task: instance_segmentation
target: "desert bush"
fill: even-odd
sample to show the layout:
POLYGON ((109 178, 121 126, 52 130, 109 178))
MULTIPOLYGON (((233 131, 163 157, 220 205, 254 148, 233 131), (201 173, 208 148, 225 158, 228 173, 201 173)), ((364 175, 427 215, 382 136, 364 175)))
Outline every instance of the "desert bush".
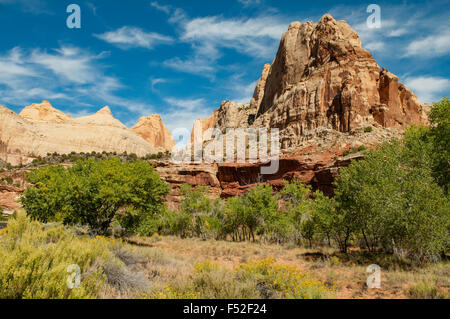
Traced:
POLYGON ((334 287, 327 287, 322 281, 312 278, 309 274, 305 273, 299 269, 291 266, 275 263, 272 257, 258 261, 250 261, 239 266, 236 270, 236 275, 239 280, 252 280, 256 282, 260 293, 260 297, 282 298, 295 299, 320 299, 333 297, 334 287))
POLYGON ((195 265, 193 273, 189 279, 192 288, 191 289, 199 294, 200 298, 213 299, 243 299, 258 298, 258 295, 255 282, 251 280, 236 280, 235 272, 225 269, 214 262, 208 260, 195 265))
POLYGON ((160 180, 159 176, 149 164, 143 161, 129 162, 123 162, 117 158, 101 160, 80 160, 74 165, 67 169, 61 166, 44 167, 33 171, 27 175, 27 180, 35 186, 28 187, 21 201, 29 216, 42 222, 59 221, 71 225, 75 224, 88 225, 94 233, 104 234, 114 219, 118 220, 122 226, 130 231, 135 231, 141 221, 152 217, 163 208, 163 196, 167 194, 169 190, 167 184, 160 180))
POLYGON ((224 268, 214 261, 206 260, 195 265, 193 273, 188 278, 186 282, 182 284, 167 286, 162 290, 154 292, 153 297, 165 299, 182 298, 221 299, 261 299, 278 298, 309 299, 330 298, 334 296, 335 287, 328 287, 322 281, 314 279, 309 275, 294 267, 275 263, 273 259, 268 258, 263 260, 255 261, 250 261, 232 269, 224 268))
POLYGON ((65 231, 61 226, 45 227, 37 221, 31 221, 22 213, 15 218, 9 219, 7 228, 0 230, 0 238, 1 242, 0 249, 0 298, 95 298, 104 280, 101 269, 92 269, 91 267, 96 260, 106 260, 109 255, 106 242, 99 240, 86 241, 78 240, 65 231), (73 263, 79 266, 83 275, 80 288, 69 289, 67 283, 68 274, 67 267, 73 263))
POLYGON ((409 298, 418 299, 450 299, 450 294, 447 292, 439 290, 436 284, 433 280, 422 280, 417 283, 412 285, 407 289, 406 288, 406 293, 409 298))
POLYGON ((104 295, 105 289, 110 293, 105 297, 132 297, 140 294, 149 288, 147 278, 143 273, 136 269, 135 265, 146 262, 146 257, 139 254, 119 241, 101 236, 79 238, 59 223, 43 224, 37 221, 33 221, 21 212, 8 220, 8 227, 0 231, 0 298, 21 298, 54 299, 79 298, 98 298, 104 295), (67 284, 70 273, 67 270, 69 265, 79 265, 81 272, 81 287, 70 289, 67 284))

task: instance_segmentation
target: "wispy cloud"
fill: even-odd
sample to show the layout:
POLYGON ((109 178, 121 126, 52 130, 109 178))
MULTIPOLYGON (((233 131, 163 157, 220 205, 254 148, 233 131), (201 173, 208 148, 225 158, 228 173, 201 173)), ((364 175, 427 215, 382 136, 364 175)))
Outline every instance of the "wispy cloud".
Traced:
POLYGON ((206 100, 203 98, 196 98, 192 99, 188 98, 185 99, 177 97, 169 97, 164 99, 165 103, 166 101, 168 111, 162 114, 162 118, 167 127, 173 132, 174 130, 178 129, 178 130, 182 129, 190 132, 192 128, 194 121, 199 118, 206 117, 210 117, 212 109, 208 106, 206 100))
POLYGON ((274 47, 288 27, 288 23, 279 18, 272 16, 261 16, 253 18, 249 18, 227 19, 220 16, 212 16, 192 19, 183 25, 184 30, 181 39, 188 42, 199 43, 207 43, 216 47, 223 47, 230 48, 247 55, 255 57, 270 57, 274 52, 274 47))
POLYGON ((158 10, 163 12, 167 14, 170 14, 171 10, 171 6, 167 5, 162 5, 155 1, 154 1, 150 3, 150 5, 158 10))
POLYGON ((417 77, 407 77, 405 83, 408 88, 412 89, 422 103, 432 103, 437 101, 441 99, 443 95, 449 92, 450 88, 450 80, 441 77, 427 76, 419 76, 417 77))
POLYGON ((94 36, 109 43, 117 46, 121 48, 126 49, 138 47, 141 47, 149 49, 153 49, 156 45, 161 44, 167 44, 173 42, 173 38, 158 33, 152 32, 147 32, 138 27, 128 26, 124 26, 116 30, 107 32, 100 34, 94 34, 94 36))
POLYGON ((54 49, 52 53, 38 49, 34 49, 28 59, 28 62, 38 65, 50 70, 56 75, 67 81, 81 84, 90 83, 98 76, 98 72, 93 62, 95 60, 100 58, 108 53, 105 52, 98 55, 92 55, 78 48, 72 47, 64 46, 58 49, 54 49))
POLYGON ((179 109, 187 111, 193 111, 198 110, 203 108, 205 101, 203 98, 193 99, 188 99, 170 98, 166 98, 165 101, 170 105, 175 106, 179 109))
POLYGON ((450 29, 437 33, 418 39, 412 41, 406 48, 405 56, 433 57, 441 56, 446 55, 450 53, 450 29))
MULTIPOLYGON (((39 48, 26 50, 16 47, 12 49, 5 54, 0 56, 0 104, 25 105, 45 99, 54 100, 77 107, 84 106, 91 106, 88 101, 94 101, 125 109, 137 115, 146 115, 150 113, 152 108, 146 103, 136 100, 129 100, 115 93, 127 87, 116 78, 105 74, 104 68, 99 62, 108 54, 104 52, 93 54, 86 50, 71 46, 63 46, 52 50, 43 50, 39 48)), ((77 111, 71 108, 72 113, 77 111)))
POLYGON ((238 2, 242 4, 245 7, 249 7, 253 6, 260 5, 262 1, 260 0, 238 0, 238 2))
POLYGON ((176 57, 164 61, 164 65, 181 72, 203 75, 212 79, 217 68, 218 61, 222 56, 223 49, 231 49, 241 54, 261 60, 272 59, 281 36, 288 28, 289 20, 284 17, 275 15, 235 18, 226 18, 222 16, 214 16, 191 18, 181 9, 170 6, 163 6, 153 1, 152 6, 168 15, 168 22, 177 26, 179 33, 179 40, 191 45, 192 53, 184 58, 176 57))

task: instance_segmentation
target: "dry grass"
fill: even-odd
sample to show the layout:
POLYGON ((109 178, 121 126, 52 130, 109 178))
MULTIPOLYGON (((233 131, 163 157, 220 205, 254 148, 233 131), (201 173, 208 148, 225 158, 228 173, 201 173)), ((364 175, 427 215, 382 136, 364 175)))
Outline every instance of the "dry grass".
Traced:
MULTIPOLYGON (((288 246, 274 245, 244 242, 232 242, 196 239, 182 239, 171 236, 158 238, 133 238, 133 241, 138 242, 141 253, 147 254, 148 262, 145 270, 147 274, 156 274, 151 281, 153 291, 166 287, 180 285, 189 281, 195 264, 209 260, 213 261, 225 268, 230 270, 250 260, 261 260, 267 258, 273 258, 276 263, 292 266, 311 274, 316 278, 321 280, 330 286, 335 285, 337 289, 336 298, 449 298, 450 263, 445 261, 422 268, 402 269, 401 265, 388 267, 382 266, 380 289, 368 289, 366 283, 369 273, 365 273, 367 266, 375 262, 363 258, 358 254, 344 257, 336 253, 332 248, 310 249, 288 246)), ((380 257, 381 263, 387 264, 386 257, 380 257)))

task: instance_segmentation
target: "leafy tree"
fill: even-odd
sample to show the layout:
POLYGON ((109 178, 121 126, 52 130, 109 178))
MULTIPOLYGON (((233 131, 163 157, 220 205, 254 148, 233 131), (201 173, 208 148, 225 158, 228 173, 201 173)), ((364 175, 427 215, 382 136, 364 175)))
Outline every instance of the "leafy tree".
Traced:
POLYGON ((224 213, 221 222, 222 225, 221 232, 224 235, 231 235, 233 241, 239 240, 243 240, 245 237, 245 232, 243 228, 245 223, 244 210, 244 203, 241 197, 232 197, 227 200, 225 205, 223 209, 224 213))
POLYGON ((442 189, 434 182, 431 169, 425 165, 427 159, 421 154, 414 155, 409 148, 399 141, 385 144, 377 150, 370 151, 364 160, 352 163, 349 167, 341 170, 340 175, 336 182, 336 216, 341 216, 338 222, 342 221, 348 226, 348 232, 358 234, 368 251, 374 251, 381 246, 384 250, 398 254, 411 256, 422 259, 435 255, 444 249, 448 237, 449 209, 448 200, 444 195, 442 189))
POLYGON ((278 196, 273 194, 273 190, 271 186, 267 185, 260 185, 254 188, 253 188, 242 198, 243 204, 243 222, 248 231, 248 237, 255 241, 255 233, 257 230, 259 234, 267 235, 267 225, 273 224, 279 217, 277 213, 278 207, 278 196))
POLYGON ((193 188, 187 184, 183 184, 180 189, 180 193, 185 197, 181 205, 180 214, 190 217, 192 221, 192 233, 197 236, 201 236, 205 232, 204 228, 206 224, 207 218, 211 211, 211 203, 210 199, 206 195, 207 191, 207 187, 199 187, 193 188))
POLYGON ((431 124, 430 135, 433 147, 433 174, 439 185, 443 186, 448 193, 450 182, 450 101, 446 96, 439 102, 435 103, 431 109, 429 116, 430 122, 431 124))
POLYGON ((151 218, 156 213, 163 209, 164 196, 169 192, 169 188, 149 164, 143 161, 129 162, 122 162, 118 157, 113 159, 97 160, 92 159, 80 160, 74 165, 67 169, 60 166, 45 167, 31 172, 27 177, 28 181, 35 185, 28 188, 22 198, 22 203, 29 216, 43 222, 58 220, 68 224, 77 224, 88 225, 94 233, 104 234, 114 219, 118 220, 123 226, 129 229, 134 229, 146 218, 151 218))
MULTIPOLYGON (((309 246, 312 246, 312 242, 315 232, 316 227, 315 218, 315 213, 313 210, 313 201, 310 197, 311 191, 311 187, 302 183, 302 182, 296 179, 294 179, 290 182, 285 181, 285 185, 280 194, 281 198, 284 202, 286 212, 289 214, 292 223, 298 234, 309 242, 309 246)), ((297 242, 299 242, 299 238, 297 238, 297 242)))

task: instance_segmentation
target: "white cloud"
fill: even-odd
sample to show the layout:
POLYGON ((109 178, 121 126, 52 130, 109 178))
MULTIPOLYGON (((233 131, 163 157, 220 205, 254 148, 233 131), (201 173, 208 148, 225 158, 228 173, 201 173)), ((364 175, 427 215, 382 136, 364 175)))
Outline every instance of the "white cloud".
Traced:
POLYGON ((364 47, 370 51, 382 51, 385 47, 385 43, 381 41, 376 41, 372 42, 368 42, 364 47))
POLYGON ((169 14, 171 11, 171 6, 167 5, 162 5, 155 1, 153 2, 151 2, 150 5, 158 10, 163 12, 167 14, 169 14))
MULTIPOLYGON (((138 115, 146 115, 151 113, 151 108, 148 104, 135 100, 126 99, 116 94, 117 90, 127 88, 117 78, 106 75, 100 61, 105 56, 104 52, 96 55, 77 47, 63 46, 53 50, 32 49, 25 51, 18 47, 14 48, 5 54, 0 56, 0 103, 24 106, 45 99, 54 100, 69 103, 75 106, 92 106, 87 101, 94 100, 112 106, 118 106, 138 115)), ((75 109, 70 110, 76 113, 75 109)))
POLYGON ((236 85, 234 89, 236 96, 236 97, 232 99, 237 103, 248 104, 253 96, 257 81, 254 81, 246 85, 236 85))
MULTIPOLYGON (((193 19, 187 22, 183 26, 183 33, 181 37, 182 40, 196 44, 208 44, 209 46, 231 48, 239 52, 250 56, 268 58, 272 56, 276 48, 276 44, 280 41, 282 35, 287 29, 288 23, 278 18, 269 16, 262 16, 254 18, 228 19, 218 16, 213 16, 193 19)), ((199 46, 204 48, 204 45, 199 46)))
POLYGON ((435 34, 419 39, 414 40, 407 46, 405 56, 435 57, 445 55, 450 53, 450 30, 446 30, 438 34, 435 34))
MULTIPOLYGON (((164 123, 173 133, 177 132, 180 133, 185 132, 184 141, 180 141, 182 145, 181 146, 185 145, 188 140, 195 120, 199 118, 203 118, 211 116, 212 112, 212 109, 208 107, 206 102, 203 98, 193 99, 186 99, 171 97, 169 97, 164 100, 168 105, 168 111, 161 114, 164 123)), ((180 136, 174 136, 177 141, 180 136)))
POLYGON ((151 88, 153 92, 154 91, 156 90, 155 86, 162 83, 167 83, 168 81, 168 80, 161 78, 151 78, 150 80, 151 84, 151 88))
POLYGON ((450 83, 449 79, 444 78, 440 77, 428 76, 420 76, 416 77, 407 77, 405 81, 405 85, 413 91, 417 96, 421 103, 432 103, 437 101, 441 99, 444 94, 448 94, 450 87, 450 83))
POLYGON ((409 30, 405 28, 397 28, 399 29, 395 29, 388 32, 387 36, 390 37, 399 37, 405 35, 409 33, 409 30))
POLYGON ((252 6, 259 5, 261 4, 261 0, 238 0, 238 2, 242 4, 244 7, 248 7, 252 6))
POLYGON ((190 44, 193 50, 192 54, 185 58, 175 57, 164 61, 164 65, 182 72, 202 75, 210 78, 214 78, 213 74, 218 69, 217 62, 222 56, 223 48, 231 49, 239 53, 262 60, 267 59, 273 59, 278 44, 282 35, 287 29, 289 20, 284 17, 278 16, 259 16, 252 18, 225 18, 222 16, 213 16, 194 18, 189 18, 183 10, 179 8, 174 8, 167 6, 162 11, 166 12, 169 16, 168 22, 178 25, 180 32, 180 40, 190 44))
POLYGON ((187 111, 191 111, 200 110, 204 107, 205 100, 203 98, 193 99, 188 99, 168 98, 164 98, 165 102, 172 106, 176 106, 179 110, 180 109, 187 111))
POLYGON ((94 36, 105 41, 109 43, 125 49, 136 47, 141 47, 151 49, 155 46, 159 44, 166 44, 174 42, 171 37, 163 35, 153 32, 147 32, 137 27, 128 26, 124 26, 114 31, 106 32, 102 34, 94 34, 94 36))
POLYGON ((378 55, 392 55, 392 52, 396 52, 399 57, 414 57, 429 58, 446 55, 450 53, 450 29, 443 24, 438 22, 448 20, 448 9, 436 10, 436 6, 442 8, 442 4, 438 1, 434 1, 425 6, 406 2, 400 5, 391 5, 385 4, 381 6, 381 28, 368 28, 366 22, 369 15, 361 6, 357 9, 353 6, 337 6, 329 11, 337 19, 343 18, 357 31, 362 41, 364 47, 372 51, 377 51, 378 55))
POLYGON ((29 62, 39 65, 50 70, 55 74, 68 81, 81 84, 93 82, 96 77, 98 76, 96 67, 93 63, 94 60, 101 58, 102 54, 95 56, 87 53, 78 48, 72 47, 62 47, 59 49, 55 49, 53 54, 37 49, 33 50, 29 58, 29 62))

